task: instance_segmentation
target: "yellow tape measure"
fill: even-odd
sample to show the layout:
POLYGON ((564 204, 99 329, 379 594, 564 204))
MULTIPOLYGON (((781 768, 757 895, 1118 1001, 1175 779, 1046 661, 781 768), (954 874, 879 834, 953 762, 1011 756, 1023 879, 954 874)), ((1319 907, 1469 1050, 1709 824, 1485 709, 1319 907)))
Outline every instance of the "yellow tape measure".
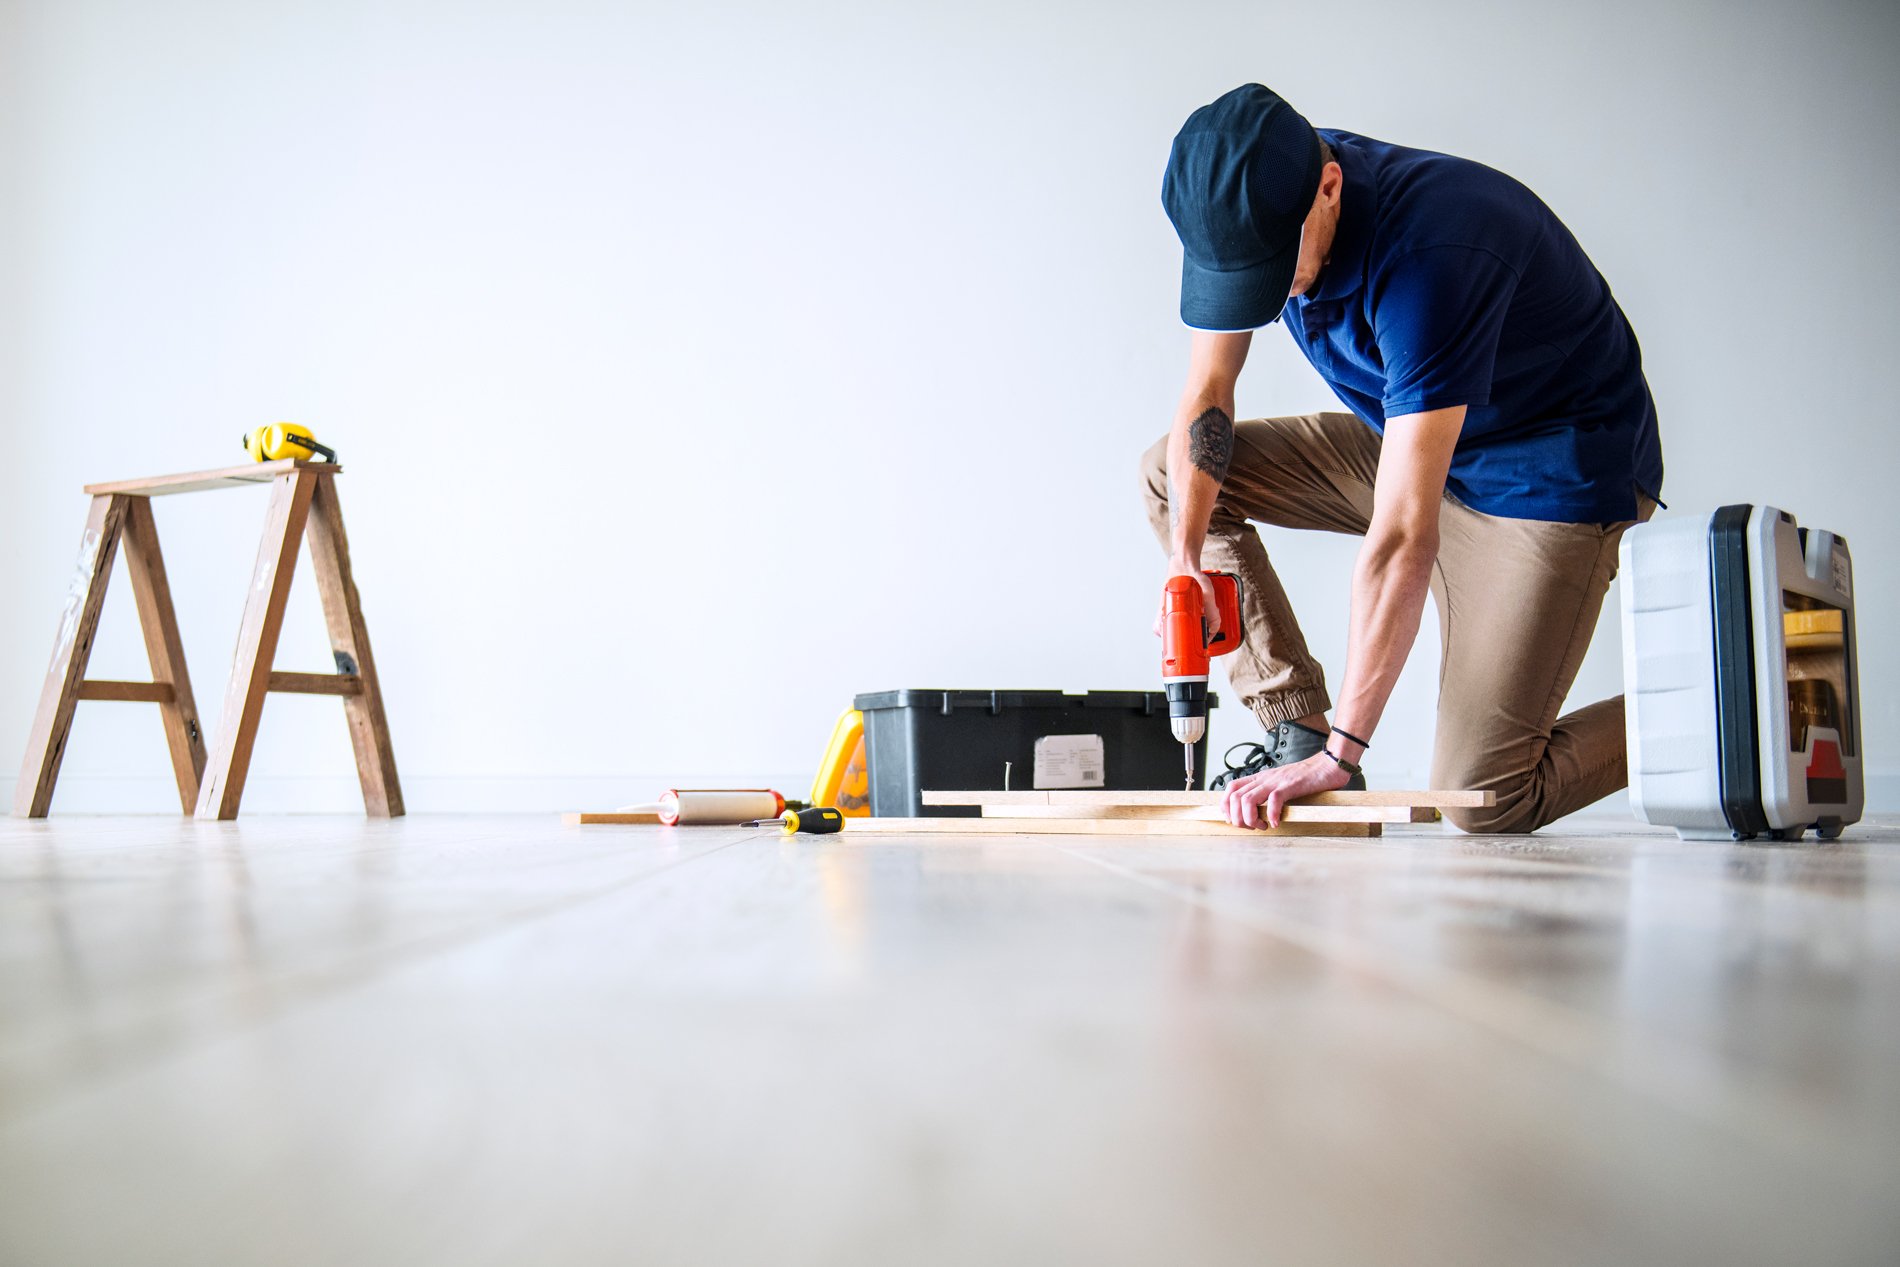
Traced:
POLYGON ((316 441, 308 428, 292 423, 280 422, 255 428, 243 436, 242 445, 254 462, 264 462, 288 458, 308 460, 317 455, 332 463, 337 460, 335 450, 316 441))

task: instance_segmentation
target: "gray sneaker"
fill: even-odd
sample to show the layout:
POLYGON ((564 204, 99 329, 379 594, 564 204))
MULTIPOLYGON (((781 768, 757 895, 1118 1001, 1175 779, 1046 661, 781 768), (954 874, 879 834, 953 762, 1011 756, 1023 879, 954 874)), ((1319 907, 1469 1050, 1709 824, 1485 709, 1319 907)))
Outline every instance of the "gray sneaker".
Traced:
MULTIPOLYGON (((1265 769, 1297 763, 1319 753, 1330 737, 1296 722, 1281 722, 1266 733, 1266 743, 1246 743, 1235 745, 1222 757, 1228 769, 1211 781, 1210 787, 1218 791, 1235 779, 1260 772, 1265 769), (1236 751, 1244 753, 1238 764, 1234 759, 1236 751)), ((1367 790, 1363 774, 1354 774, 1343 790, 1360 791, 1367 790)))

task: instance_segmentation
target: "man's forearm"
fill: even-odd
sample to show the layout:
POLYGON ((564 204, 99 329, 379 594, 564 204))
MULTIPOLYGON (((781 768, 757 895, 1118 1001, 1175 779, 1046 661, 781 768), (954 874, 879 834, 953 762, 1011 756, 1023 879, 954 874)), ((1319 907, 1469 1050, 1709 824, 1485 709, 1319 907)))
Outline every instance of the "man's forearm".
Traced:
MULTIPOLYGON (((1437 551, 1436 533, 1381 532, 1375 524, 1355 564, 1346 676, 1336 715, 1337 728, 1354 736, 1369 737, 1376 727, 1416 637, 1437 551)), ((1360 746, 1335 735, 1333 751, 1356 762, 1360 746)))
POLYGON ((1231 400, 1219 401, 1203 396, 1184 398, 1171 430, 1168 453, 1171 560, 1177 567, 1198 569, 1205 535, 1232 457, 1234 441, 1231 400))
MULTIPOLYGON (((1387 419, 1375 483, 1373 515, 1354 572, 1346 674, 1336 713, 1337 729, 1364 739, 1372 736, 1415 639, 1439 546, 1438 526, 1448 470, 1468 410, 1460 405, 1387 419)), ((1334 754, 1357 762, 1362 746, 1335 734, 1334 754)))

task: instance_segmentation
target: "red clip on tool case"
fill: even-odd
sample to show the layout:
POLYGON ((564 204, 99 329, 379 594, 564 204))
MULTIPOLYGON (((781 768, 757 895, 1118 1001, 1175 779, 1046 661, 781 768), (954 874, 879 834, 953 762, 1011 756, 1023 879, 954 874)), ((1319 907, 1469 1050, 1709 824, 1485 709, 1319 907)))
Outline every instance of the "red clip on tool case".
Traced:
POLYGON ((1864 802, 1851 557, 1845 540, 1829 532, 1799 528, 1792 516, 1769 506, 1731 505, 1706 516, 1676 516, 1631 528, 1621 543, 1623 641, 1631 799, 1640 818, 1674 828, 1685 839, 1797 838, 1810 828, 1830 839, 1861 817, 1864 802))

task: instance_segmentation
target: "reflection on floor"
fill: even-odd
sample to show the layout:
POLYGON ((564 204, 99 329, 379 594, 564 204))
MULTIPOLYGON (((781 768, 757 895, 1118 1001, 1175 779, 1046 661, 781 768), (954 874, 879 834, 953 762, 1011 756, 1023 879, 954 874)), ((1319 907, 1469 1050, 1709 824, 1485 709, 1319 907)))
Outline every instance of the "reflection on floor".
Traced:
POLYGON ((552 818, 252 819, 235 824, 71 817, 0 824, 0 1263, 30 1265, 574 1264, 1895 1263, 1900 1255, 1900 828, 1863 826, 1838 844, 1716 845, 1600 822, 1513 840, 1399 829, 1376 841, 800 838, 744 829, 562 828, 552 818))

